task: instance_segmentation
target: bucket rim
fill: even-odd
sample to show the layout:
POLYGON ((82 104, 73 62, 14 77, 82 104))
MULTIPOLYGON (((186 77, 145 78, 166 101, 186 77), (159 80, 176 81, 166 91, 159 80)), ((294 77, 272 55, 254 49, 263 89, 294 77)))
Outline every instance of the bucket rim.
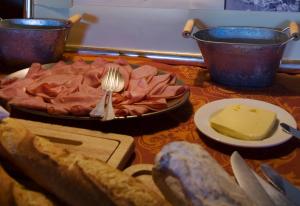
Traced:
POLYGON ((15 18, 13 19, 1 19, 0 22, 0 30, 28 30, 39 31, 48 30, 53 31, 64 30, 68 30, 71 26, 70 22, 66 20, 59 19, 37 18, 32 19, 20 18, 15 18))
POLYGON ((282 30, 265 27, 261 27, 241 26, 220 26, 218 27, 214 27, 201 29, 196 32, 192 34, 192 38, 198 41, 206 43, 218 44, 233 45, 240 45, 259 46, 280 46, 286 43, 290 38, 288 34, 283 31, 282 30), (259 43, 239 42, 233 42, 219 41, 209 40, 197 37, 197 35, 199 35, 204 32, 207 32, 212 31, 217 29, 232 30, 238 30, 236 29, 243 30, 261 30, 275 33, 278 35, 282 35, 282 37, 286 38, 281 41, 276 42, 272 43, 259 43))

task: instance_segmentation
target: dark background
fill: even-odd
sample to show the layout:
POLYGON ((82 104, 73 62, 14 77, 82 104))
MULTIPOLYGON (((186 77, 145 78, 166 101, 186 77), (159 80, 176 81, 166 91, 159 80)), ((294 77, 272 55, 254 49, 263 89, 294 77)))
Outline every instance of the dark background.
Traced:
POLYGON ((4 19, 11 18, 22 18, 23 16, 23 1, 26 1, 24 0, 0 0, 0 17, 4 19))

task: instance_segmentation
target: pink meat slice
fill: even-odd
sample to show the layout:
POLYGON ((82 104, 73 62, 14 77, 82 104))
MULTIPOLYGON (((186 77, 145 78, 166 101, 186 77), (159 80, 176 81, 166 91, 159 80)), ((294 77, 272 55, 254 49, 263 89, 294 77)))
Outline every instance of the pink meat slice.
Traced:
POLYGON ((99 99, 99 97, 92 95, 85 94, 81 92, 77 92, 66 96, 62 96, 54 99, 50 102, 54 105, 51 109, 55 112, 57 112, 57 110, 60 112, 64 111, 66 113, 64 114, 82 115, 88 115, 89 112, 94 108, 97 103, 99 99), (59 108, 59 110, 58 109, 54 108, 59 108))
POLYGON ((152 77, 156 75, 158 71, 157 68, 149 65, 144 65, 135 69, 131 72, 131 79, 138 79, 145 78, 147 79, 152 77))
POLYGON ((153 98, 151 99, 143 100, 143 101, 135 103, 135 105, 142 105, 149 109, 154 111, 158 111, 162 109, 167 108, 167 102, 165 98, 153 98))
POLYGON ((60 61, 56 63, 51 67, 51 71, 52 70, 56 71, 54 70, 60 70, 61 68, 65 68, 63 67, 69 64, 67 64, 63 61, 60 61))
POLYGON ((132 79, 130 80, 128 90, 123 93, 124 99, 125 100, 121 103, 119 104, 132 104, 139 101, 143 100, 145 98, 149 91, 148 89, 149 87, 147 82, 144 77, 141 79, 132 79))
POLYGON ((20 107, 23 107, 36 110, 46 110, 47 108, 47 104, 48 103, 44 102, 43 98, 35 96, 35 97, 27 95, 28 96, 19 96, 12 99, 11 100, 9 103, 20 107))
POLYGON ((147 93, 149 89, 149 85, 146 80, 147 79, 144 78, 140 79, 130 79, 129 85, 128 87, 128 91, 133 91, 138 92, 147 93))
POLYGON ((119 69, 120 74, 121 74, 124 79, 124 89, 125 91, 128 87, 130 79, 130 76, 132 71, 132 67, 129 65, 123 65, 125 66, 120 66, 119 69))
POLYGON ((166 84, 163 82, 157 85, 149 92, 148 96, 162 93, 168 86, 168 84, 166 84))
POLYGON ((169 74, 164 74, 166 75, 162 75, 154 76, 153 78, 149 84, 149 95, 156 94, 158 94, 164 91, 167 86, 169 85, 168 82, 170 81, 171 77, 171 75, 169 74))
POLYGON ((147 93, 145 92, 132 91, 130 92, 126 91, 128 92, 124 92, 123 96, 123 98, 124 96, 123 101, 122 101, 118 104, 122 105, 131 104, 141 101, 146 98, 147 93))
POLYGON ((127 72, 127 73, 131 75, 131 74, 133 70, 132 66, 128 64, 126 65, 122 65, 122 69, 123 67, 127 72))
POLYGON ((138 115, 138 116, 148 112, 149 110, 148 108, 142 105, 123 105, 119 108, 115 109, 115 112, 116 116, 123 116, 134 115, 138 115))
POLYGON ((100 99, 103 96, 104 92, 100 87, 95 88, 83 83, 83 84, 79 85, 78 90, 72 93, 65 94, 59 95, 55 98, 51 100, 51 103, 55 106, 52 108, 52 112, 61 112, 59 113, 65 112, 65 114, 82 115, 88 115, 91 110, 95 107, 97 103, 100 99))
POLYGON ((25 77, 26 78, 30 78, 34 79, 40 76, 43 71, 42 65, 39 63, 33 63, 30 67, 25 77))
POLYGON ((104 92, 101 87, 102 86, 96 87, 92 87, 89 85, 83 82, 83 84, 79 85, 78 92, 80 92, 84 94, 88 94, 89 95, 98 97, 103 95, 104 93, 104 92))
POLYGON ((47 108, 47 112, 50 114, 55 115, 68 115, 69 112, 68 112, 67 108, 64 107, 64 105, 54 104, 48 104, 46 110, 47 108))
POLYGON ((102 67, 106 64, 108 63, 110 63, 102 58, 98 57, 91 63, 91 65, 93 68, 102 67))
POLYGON ((77 89, 79 84, 81 84, 83 78, 82 75, 75 75, 57 74, 59 75, 54 75, 43 77, 41 77, 35 81, 31 84, 27 86, 26 91, 31 94, 34 95, 47 97, 49 98, 54 97, 61 93, 65 89, 71 90, 72 91, 77 89))
POLYGON ((154 76, 150 82, 149 83, 149 92, 151 93, 152 90, 155 90, 156 87, 160 87, 166 85, 167 85, 171 78, 171 74, 168 73, 166 74, 154 76))
POLYGON ((20 79, 16 77, 12 77, 14 78, 4 78, 0 80, 0 89, 6 87, 11 84, 17 81, 18 80, 20 79))
POLYGON ((149 98, 159 98, 172 99, 177 98, 183 95, 188 89, 186 86, 182 85, 168 85, 163 91, 159 93, 153 94, 148 95, 149 98))
POLYGON ((71 65, 63 64, 65 65, 62 65, 58 67, 58 66, 53 69, 52 68, 48 70, 50 72, 49 75, 61 75, 59 74, 63 75, 70 74, 70 75, 74 74, 74 73, 73 69, 71 65))
POLYGON ((73 74, 83 74, 88 71, 89 71, 90 67, 90 64, 87 64, 85 61, 81 60, 77 60, 70 66, 72 66, 72 70, 73 74))
POLYGON ((34 81, 31 79, 19 79, 19 80, 12 83, 6 86, 0 90, 0 98, 7 100, 10 100, 15 97, 23 97, 28 95, 26 92, 26 86, 32 83, 34 81))
POLYGON ((92 87, 98 88, 101 84, 101 80, 104 73, 105 68, 103 67, 97 67, 99 68, 95 68, 88 71, 83 75, 83 84, 86 84, 92 87))
POLYGON ((37 87, 33 89, 27 91, 34 96, 39 96, 44 98, 47 99, 47 100, 52 98, 55 97, 62 92, 63 88, 63 86, 54 84, 42 83, 37 87))

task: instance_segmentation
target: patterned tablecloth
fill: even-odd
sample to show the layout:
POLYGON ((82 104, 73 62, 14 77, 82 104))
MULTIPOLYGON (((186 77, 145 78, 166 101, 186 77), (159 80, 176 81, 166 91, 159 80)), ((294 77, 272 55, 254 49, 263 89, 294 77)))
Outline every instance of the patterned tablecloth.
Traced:
MULTIPOLYGON (((183 80, 190 88, 190 96, 189 101, 177 109, 170 112, 150 117, 120 121, 115 121, 101 124, 88 122, 84 121, 79 123, 75 121, 63 122, 56 122, 69 125, 100 130, 106 132, 111 132, 127 134, 133 136, 135 140, 135 152, 129 164, 152 163, 157 152, 166 144, 173 141, 182 140, 199 144, 203 146, 228 172, 232 174, 229 159, 232 152, 236 150, 244 157, 253 169, 260 173, 259 167, 261 163, 268 163, 281 174, 295 184, 300 186, 300 146, 300 141, 294 138, 283 144, 271 148, 251 149, 239 148, 218 143, 210 139, 198 131, 194 123, 194 114, 201 106, 215 100, 227 98, 247 98, 260 100, 274 104, 281 107, 293 115, 300 128, 300 76, 278 73, 274 85, 268 88, 252 90, 244 90, 230 89, 219 86, 210 81, 207 70, 197 66, 176 65, 170 66, 170 64, 155 62, 151 60, 143 58, 128 58, 126 59, 132 64, 150 64, 158 67, 159 69, 176 73, 179 79, 183 80)), ((93 60, 96 56, 88 56, 69 54, 65 54, 65 60, 82 58, 85 60, 93 60)), ((112 60, 119 57, 103 57, 109 60, 112 60)))

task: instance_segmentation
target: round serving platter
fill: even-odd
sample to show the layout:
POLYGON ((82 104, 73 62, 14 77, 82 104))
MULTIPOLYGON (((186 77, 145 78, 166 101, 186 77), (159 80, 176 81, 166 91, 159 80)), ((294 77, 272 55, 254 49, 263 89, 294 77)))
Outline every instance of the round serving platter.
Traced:
MULTIPOLYGON (((162 113, 168 112, 177 108, 184 104, 189 98, 190 93, 188 89, 182 96, 177 98, 168 100, 167 105, 167 107, 161 110, 157 111, 153 111, 140 115, 117 116, 114 120, 120 120, 137 118, 158 115, 162 113)), ((99 118, 87 116, 83 116, 63 115, 58 115, 50 114, 44 111, 36 110, 18 106, 14 105, 9 105, 9 107, 13 110, 17 110, 30 114, 54 118, 64 119, 81 120, 99 120, 99 118)), ((20 79, 25 77, 29 69, 30 68, 26 68, 13 73, 12 73, 7 76, 7 78, 18 78, 20 79)), ((51 69, 51 67, 56 63, 50 63, 52 64, 47 64, 43 65, 43 68, 47 69, 51 69)), ((181 80, 177 79, 176 82, 177 85, 182 85, 185 83, 181 80)), ((130 65, 134 68, 136 68, 139 66, 137 65, 130 65)), ((162 74, 166 72, 160 71, 157 73, 162 74)))

